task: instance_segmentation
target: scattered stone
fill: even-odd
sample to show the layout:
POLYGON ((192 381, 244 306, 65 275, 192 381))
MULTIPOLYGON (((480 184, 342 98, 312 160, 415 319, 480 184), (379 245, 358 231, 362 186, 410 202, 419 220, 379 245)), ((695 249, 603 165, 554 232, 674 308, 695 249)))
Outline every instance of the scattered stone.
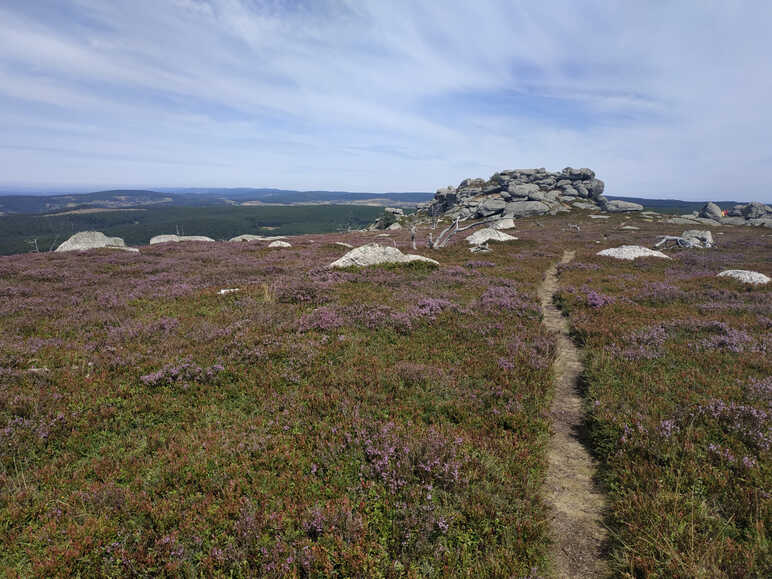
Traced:
POLYGON ((226 295, 232 293, 234 293, 240 291, 240 288, 225 288, 227 289, 222 289, 218 291, 218 295, 226 295))
POLYGON ((334 242, 335 245, 337 245, 341 246, 345 248, 352 249, 354 246, 348 243, 344 242, 334 242))
POLYGON ((597 215, 593 214, 595 215, 589 215, 589 218, 594 219, 608 219, 611 217, 607 215, 597 215))
POLYGON ((201 241, 202 242, 214 242, 214 239, 204 236, 181 236, 173 234, 166 234, 162 235, 157 235, 150 239, 149 244, 152 245, 163 243, 174 242, 201 241))
POLYGON ((758 285, 764 285, 771 281, 769 277, 759 272, 747 270, 725 270, 716 275, 719 277, 730 277, 744 283, 758 285))
POLYGON ((615 213, 633 211, 641 211, 644 209, 643 205, 636 203, 626 201, 618 200, 612 200, 606 202, 603 208, 607 211, 611 213, 615 213))
POLYGON ((492 249, 485 243, 486 244, 476 245, 475 245, 468 250, 472 253, 488 253, 492 252, 492 249))
POLYGON ((262 236, 249 234, 243 234, 229 239, 229 242, 243 242, 260 241, 266 239, 262 236))
POLYGON ((364 267, 382 264, 397 263, 424 262, 436 265, 440 264, 435 260, 418 255, 410 254, 404 254, 397 248, 372 243, 351 250, 342 257, 329 265, 328 267, 333 268, 364 267))
POLYGON ((659 258, 670 259, 670 257, 659 251, 649 249, 645 247, 633 245, 625 245, 620 247, 603 250, 597 253, 597 255, 611 257, 616 259, 629 260, 633 260, 642 257, 655 257, 659 258))
POLYGON ((629 225, 625 225, 619 228, 622 230, 639 230, 640 228, 636 226, 629 225))
POLYGON ((485 244, 489 241, 508 241, 517 240, 518 238, 507 234, 492 228, 484 228, 473 233, 466 238, 467 243, 471 245, 481 245, 485 244))
POLYGON ((57 247, 56 252, 79 251, 83 251, 102 248, 116 249, 131 252, 140 252, 135 248, 131 248, 127 247, 123 239, 118 237, 107 237, 102 232, 94 231, 83 231, 75 234, 57 247))
POLYGON ((289 243, 284 241, 277 240, 272 242, 268 244, 268 248, 290 248, 293 246, 289 243))

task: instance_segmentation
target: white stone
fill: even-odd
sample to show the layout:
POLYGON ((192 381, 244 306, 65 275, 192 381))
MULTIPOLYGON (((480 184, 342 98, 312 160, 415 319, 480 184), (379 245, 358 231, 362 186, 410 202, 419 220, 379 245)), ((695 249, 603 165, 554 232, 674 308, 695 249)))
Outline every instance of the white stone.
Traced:
POLYGON ((242 242, 258 241, 266 239, 263 236, 247 234, 243 234, 232 238, 228 241, 233 242, 242 242))
POLYGON ((611 217, 607 215, 589 215, 589 218, 594 219, 608 219, 611 217))
POLYGON ((499 220, 492 224, 490 228, 497 230, 503 230, 512 229, 516 227, 514 220, 511 218, 506 218, 499 220))
POLYGON ((218 291, 218 295, 226 295, 232 293, 234 293, 240 291, 240 288, 225 288, 227 289, 222 289, 218 291))
POLYGON ((597 255, 611 257, 616 259, 631 260, 642 257, 655 257, 659 258, 670 259, 670 257, 659 251, 649 249, 645 247, 633 245, 626 245, 619 247, 606 249, 597 253, 597 255))
POLYGON ((759 272, 747 270, 725 270, 716 275, 719 277, 730 277, 744 283, 759 285, 766 285, 770 280, 770 278, 759 272))
POLYGON ((398 230, 402 229, 402 225, 400 223, 396 222, 394 223, 393 223, 387 227, 387 230, 398 230))
POLYGON ((289 243, 284 241, 277 240, 272 242, 267 246, 270 248, 290 248, 293 246, 289 243))
POLYGON ((331 268, 364 267, 375 265, 393 263, 408 263, 418 261, 439 265, 439 262, 435 260, 418 255, 408 254, 403 254, 400 250, 395 247, 383 246, 376 243, 371 243, 351 250, 339 259, 327 266, 331 268))
POLYGON ((507 234, 492 228, 485 228, 475 232, 466 238, 467 243, 471 245, 481 245, 490 241, 506 241, 517 240, 518 238, 507 234))
POLYGON ((83 231, 75 234, 57 247, 56 252, 79 251, 85 251, 91 249, 107 248, 112 249, 117 249, 130 252, 139 252, 139 249, 126 247, 124 240, 118 237, 107 237, 102 232, 94 231, 83 231))
POLYGON ((165 234, 161 235, 157 235, 150 239, 149 244, 152 245, 163 243, 174 242, 199 241, 206 242, 214 242, 214 239, 204 236, 181 236, 174 234, 165 234))
POLYGON ((354 246, 348 243, 344 242, 334 242, 335 245, 338 245, 345 248, 352 249, 353 249, 354 246))

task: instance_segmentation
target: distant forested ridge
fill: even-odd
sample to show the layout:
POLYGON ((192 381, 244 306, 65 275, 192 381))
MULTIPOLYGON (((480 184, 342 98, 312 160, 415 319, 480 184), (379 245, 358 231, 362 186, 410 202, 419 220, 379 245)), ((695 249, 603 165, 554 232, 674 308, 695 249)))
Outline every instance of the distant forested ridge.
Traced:
POLYGON ((383 207, 360 205, 316 205, 236 207, 227 205, 207 207, 156 206, 109 210, 91 213, 70 212, 51 215, 0 215, 0 254, 11 254, 32 251, 36 246, 41 252, 53 249, 77 231, 95 230, 124 239, 128 245, 146 245, 151 237, 159 234, 178 233, 188 235, 205 235, 218 240, 227 239, 242 234, 273 235, 294 235, 332 232, 349 229, 360 229, 373 222, 383 211, 383 207))
POLYGON ((207 189, 117 190, 80 194, 42 195, 0 195, 0 213, 11 214, 31 214, 70 211, 89 208, 123 208, 151 206, 175 206, 190 207, 239 205, 252 202, 256 204, 345 204, 396 205, 407 206, 430 200, 433 194, 418 192, 376 194, 370 193, 323 191, 301 191, 274 189, 240 188, 232 189, 211 188, 207 189))

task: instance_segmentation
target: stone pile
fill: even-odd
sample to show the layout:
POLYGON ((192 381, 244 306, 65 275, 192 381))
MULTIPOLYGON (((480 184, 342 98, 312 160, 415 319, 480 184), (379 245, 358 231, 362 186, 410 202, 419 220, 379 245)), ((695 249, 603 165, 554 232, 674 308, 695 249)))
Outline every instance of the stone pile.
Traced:
POLYGON ((772 207, 759 202, 752 202, 745 204, 738 204, 725 212, 716 204, 712 202, 707 202, 700 211, 682 215, 670 219, 668 222, 682 224, 721 225, 739 225, 760 226, 772 228, 772 207))
POLYGON ((456 187, 451 186, 438 190, 430 203, 419 205, 419 210, 429 215, 463 219, 496 217, 508 219, 559 213, 578 209, 613 212, 638 211, 644 209, 641 205, 624 201, 610 201, 603 197, 604 183, 595 177, 595 172, 586 168, 576 169, 568 167, 559 172, 549 172, 544 168, 534 169, 506 170, 496 173, 489 179, 465 179, 456 187))

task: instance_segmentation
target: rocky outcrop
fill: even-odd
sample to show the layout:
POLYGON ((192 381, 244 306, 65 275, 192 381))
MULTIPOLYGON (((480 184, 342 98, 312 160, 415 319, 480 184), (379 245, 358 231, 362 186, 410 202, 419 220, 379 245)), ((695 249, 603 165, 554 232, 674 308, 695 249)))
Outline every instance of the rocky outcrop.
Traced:
POLYGON ((392 264, 416 262, 416 261, 425 262, 434 265, 440 264, 435 260, 418 255, 404 254, 395 247, 383 246, 376 243, 372 243, 354 249, 346 253, 344 256, 330 264, 328 267, 333 268, 364 267, 382 264, 392 264))
POLYGON ((430 203, 419 205, 420 212, 433 216, 443 215, 447 217, 463 219, 480 218, 493 218, 510 219, 560 213, 578 209, 597 211, 638 211, 643 209, 641 205, 620 201, 609 201, 603 197, 604 183, 596 177, 592 170, 567 167, 559 172, 549 172, 545 169, 526 169, 501 171, 492 175, 490 179, 465 179, 456 187, 451 186, 439 189, 430 203))
POLYGON ((752 202, 745 204, 738 204, 724 212, 716 203, 708 202, 702 207, 700 211, 682 215, 669 219, 667 222, 681 224, 698 224, 712 226, 720 225, 759 226, 772 228, 772 207, 759 202, 752 202))
POLYGON ((94 231, 83 231, 75 234, 57 247, 56 252, 79 251, 83 251, 102 248, 116 249, 131 252, 138 252, 138 249, 126 247, 124 240, 118 237, 107 237, 102 232, 94 231))

